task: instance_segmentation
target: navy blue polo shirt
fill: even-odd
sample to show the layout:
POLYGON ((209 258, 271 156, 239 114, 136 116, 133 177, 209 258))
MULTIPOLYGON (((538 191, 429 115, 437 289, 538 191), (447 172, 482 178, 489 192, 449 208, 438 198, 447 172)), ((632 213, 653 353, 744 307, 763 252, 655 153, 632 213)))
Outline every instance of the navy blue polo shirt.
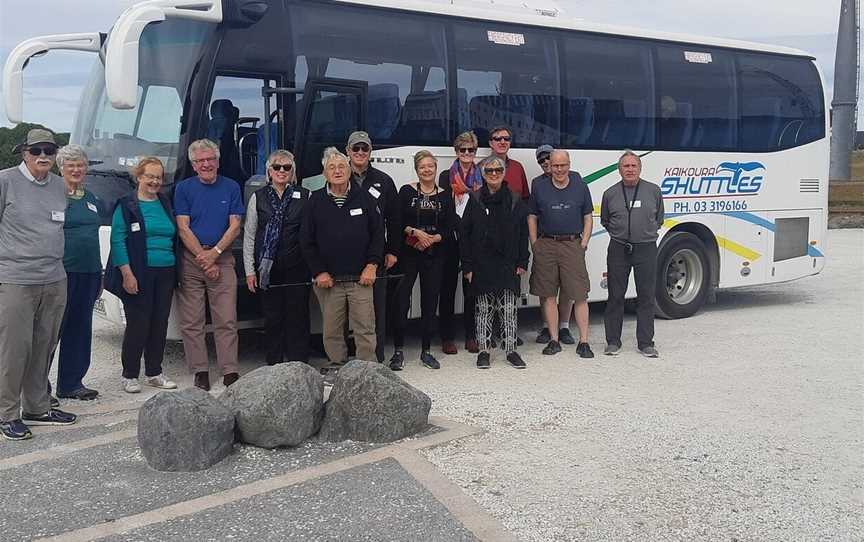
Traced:
POLYGON ((242 216, 245 212, 239 185, 235 180, 219 175, 213 184, 202 183, 198 176, 187 178, 177 184, 174 196, 174 210, 176 216, 189 216, 191 229, 201 245, 215 246, 227 230, 230 215, 242 216))
POLYGON ((554 186, 550 176, 537 179, 533 186, 533 190, 529 204, 530 213, 537 217, 540 231, 546 235, 577 235, 582 233, 583 223, 583 216, 593 213, 593 204, 590 192, 579 173, 571 172, 568 185, 563 190, 554 186))

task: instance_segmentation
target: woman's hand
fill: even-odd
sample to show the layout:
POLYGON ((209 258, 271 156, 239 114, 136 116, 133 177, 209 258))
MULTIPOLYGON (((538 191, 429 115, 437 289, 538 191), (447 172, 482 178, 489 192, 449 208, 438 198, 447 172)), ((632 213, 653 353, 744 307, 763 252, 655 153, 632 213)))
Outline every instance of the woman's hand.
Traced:
POLYGON ((257 278, 255 274, 251 274, 246 276, 246 282, 248 290, 252 293, 256 293, 257 282, 257 278))
POLYGON ((138 283, 136 278, 133 273, 129 272, 123 274, 123 287, 126 292, 131 295, 137 295, 139 292, 138 283))
POLYGON ((471 283, 473 278, 473 272, 466 272, 468 273, 464 273, 464 275, 466 279, 469 283, 471 283))

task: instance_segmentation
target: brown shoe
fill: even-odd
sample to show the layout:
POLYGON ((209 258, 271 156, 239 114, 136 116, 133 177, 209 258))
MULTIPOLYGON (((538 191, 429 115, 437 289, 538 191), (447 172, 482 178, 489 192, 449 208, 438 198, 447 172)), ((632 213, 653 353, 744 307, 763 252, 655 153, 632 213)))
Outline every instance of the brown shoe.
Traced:
POLYGON ((468 339, 465 343, 465 347, 468 352, 474 354, 479 353, 479 347, 476 339, 468 339))
POLYGON ((201 389, 205 391, 210 391, 211 388, 209 378, 209 374, 206 370, 201 372, 196 372, 194 378, 194 386, 201 389))
POLYGON ((454 355, 458 353, 458 349, 454 341, 444 341, 442 344, 442 352, 448 355, 454 355))
POLYGON ((239 376, 236 372, 234 373, 228 373, 223 376, 223 386, 227 387, 239 380, 239 376))

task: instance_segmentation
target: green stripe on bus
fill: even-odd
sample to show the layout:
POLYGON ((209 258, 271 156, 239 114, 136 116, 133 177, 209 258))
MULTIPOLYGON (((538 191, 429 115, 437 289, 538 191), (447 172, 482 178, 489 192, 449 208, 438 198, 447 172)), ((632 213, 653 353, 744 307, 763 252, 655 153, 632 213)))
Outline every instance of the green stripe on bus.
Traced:
MULTIPOLYGON (((617 162, 592 173, 583 178, 585 183, 589 184, 617 170, 618 164, 617 162)), ((648 151, 638 156, 640 159, 645 156, 651 153, 653 151, 648 151)))

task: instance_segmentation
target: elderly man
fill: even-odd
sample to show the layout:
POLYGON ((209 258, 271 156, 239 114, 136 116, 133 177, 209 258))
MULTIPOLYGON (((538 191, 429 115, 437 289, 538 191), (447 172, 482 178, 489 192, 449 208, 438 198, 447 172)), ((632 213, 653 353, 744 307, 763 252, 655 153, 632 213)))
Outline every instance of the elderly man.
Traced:
POLYGON ((13 152, 23 151, 23 161, 19 166, 0 171, 0 433, 9 440, 24 440, 33 436, 27 425, 67 425, 75 423, 77 416, 51 407, 48 385, 48 362, 56 344, 66 302, 67 282, 63 263, 65 211, 67 204, 63 180, 50 172, 58 148, 51 132, 40 128, 28 131, 25 143, 16 147, 13 152))
POLYGON ((196 175, 179 182, 175 190, 174 202, 178 233, 183 245, 180 285, 177 296, 179 322, 187 362, 194 375, 194 385, 204 390, 210 390, 208 355, 205 340, 205 309, 208 301, 213 325, 218 365, 223 373, 223 385, 230 386, 239 378, 237 354, 238 346, 236 322, 237 278, 231 246, 241 229, 241 219, 245 212, 238 183, 218 174, 219 162, 219 147, 212 141, 204 139, 192 142, 188 149, 188 156, 196 175))
MULTIPOLYGON (((367 132, 355 131, 349 137, 346 150, 351 166, 351 182, 357 184, 371 196, 376 202, 384 223, 385 241, 384 271, 390 270, 397 262, 398 253, 402 240, 399 229, 397 190, 391 177, 382 171, 370 165, 372 142, 367 132)), ((384 280, 375 282, 373 289, 376 330, 376 359, 381 364, 384 360, 384 347, 386 339, 386 328, 388 301, 388 283, 384 280)))
POLYGON ((314 192, 308 202, 301 232, 301 247, 314 279, 313 287, 322 312, 324 347, 332 367, 337 368, 348 361, 348 353, 343 333, 346 319, 354 334, 358 358, 371 361, 376 354, 376 341, 372 286, 375 282, 377 270, 381 263, 385 243, 382 219, 375 199, 351 178, 349 159, 335 148, 331 147, 324 151, 322 163, 326 182, 325 187, 314 192))
POLYGON ((489 145, 494 155, 505 161, 506 165, 506 169, 504 181, 512 192, 522 199, 527 200, 530 196, 527 178, 522 164, 516 160, 508 157, 508 153, 511 147, 513 137, 510 128, 505 126, 494 127, 490 132, 489 145))
POLYGON ((556 150, 551 153, 551 180, 538 182, 532 197, 528 222, 530 239, 534 256, 534 262, 530 279, 530 291, 541 298, 544 318, 548 326, 550 339, 542 354, 553 355, 561 351, 559 339, 559 316, 569 313, 569 301, 575 302, 576 321, 580 336, 576 351, 581 358, 595 357, 588 343, 588 323, 589 319, 587 299, 590 286, 585 260, 585 255, 593 226, 593 205, 589 189, 577 172, 571 177, 569 156, 566 151, 556 150), (559 295, 564 306, 559 308, 558 301, 559 295))
POLYGON ((603 354, 612 355, 620 354, 625 295, 632 267, 637 293, 637 346, 640 353, 648 358, 655 358, 659 355, 654 345, 654 317, 657 247, 658 232, 664 222, 664 208, 661 190, 657 185, 641 178, 641 159, 630 150, 623 153, 617 165, 622 180, 610 187, 603 193, 601 208, 601 223, 610 235, 607 258, 608 298, 604 318, 607 345, 603 354))

